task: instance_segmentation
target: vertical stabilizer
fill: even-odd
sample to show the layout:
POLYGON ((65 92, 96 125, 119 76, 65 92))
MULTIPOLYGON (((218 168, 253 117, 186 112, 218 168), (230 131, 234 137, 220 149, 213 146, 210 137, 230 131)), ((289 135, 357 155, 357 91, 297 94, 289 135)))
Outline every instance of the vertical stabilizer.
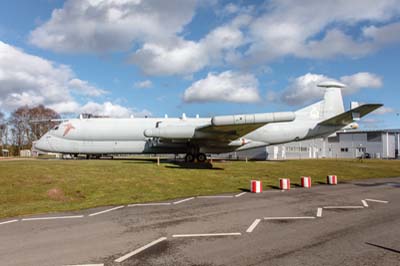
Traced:
POLYGON ((323 119, 327 119, 334 116, 344 112, 344 108, 341 90, 341 88, 337 87, 327 87, 324 96, 323 104, 322 117, 323 119))
POLYGON ((341 89, 345 87, 345 85, 334 81, 326 81, 319 84, 318 83, 318 87, 325 88, 324 99, 321 101, 306 107, 297 111, 296 115, 302 116, 309 119, 316 120, 325 120, 332 117, 344 112, 343 98, 342 97, 341 89))

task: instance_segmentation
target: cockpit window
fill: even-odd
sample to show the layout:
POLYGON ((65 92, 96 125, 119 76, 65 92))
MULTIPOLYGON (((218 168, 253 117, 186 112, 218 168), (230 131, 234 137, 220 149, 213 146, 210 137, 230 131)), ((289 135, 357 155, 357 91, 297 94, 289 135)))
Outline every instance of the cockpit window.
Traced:
POLYGON ((53 129, 54 130, 58 130, 59 128, 59 126, 55 126, 53 129))

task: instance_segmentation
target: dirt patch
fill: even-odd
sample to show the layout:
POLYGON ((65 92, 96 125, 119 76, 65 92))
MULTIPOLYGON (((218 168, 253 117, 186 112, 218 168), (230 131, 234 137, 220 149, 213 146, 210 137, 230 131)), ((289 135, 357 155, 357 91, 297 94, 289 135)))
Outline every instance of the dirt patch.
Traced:
POLYGON ((68 200, 66 198, 63 190, 59 188, 52 188, 47 191, 47 196, 51 199, 57 201, 64 201, 68 200))

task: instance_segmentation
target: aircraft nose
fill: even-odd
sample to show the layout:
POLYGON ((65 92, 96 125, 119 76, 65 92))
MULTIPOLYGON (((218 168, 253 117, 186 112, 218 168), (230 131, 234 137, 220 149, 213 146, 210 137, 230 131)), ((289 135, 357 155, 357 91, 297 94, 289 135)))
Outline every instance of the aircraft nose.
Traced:
POLYGON ((51 150, 48 148, 50 148, 45 138, 46 138, 46 135, 45 135, 37 141, 35 142, 34 147, 36 149, 42 151, 47 151, 51 150))

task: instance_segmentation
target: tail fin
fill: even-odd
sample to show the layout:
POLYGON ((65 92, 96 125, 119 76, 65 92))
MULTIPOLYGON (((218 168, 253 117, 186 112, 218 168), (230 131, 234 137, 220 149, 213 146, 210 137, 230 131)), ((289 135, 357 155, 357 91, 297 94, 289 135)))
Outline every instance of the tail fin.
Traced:
POLYGON ((323 100, 311 105, 297 111, 296 112, 296 116, 300 116, 315 120, 325 120, 335 116, 344 112, 344 108, 342 96, 341 92, 341 88, 346 86, 342 84, 334 81, 328 81, 330 82, 325 82, 318 84, 318 87, 322 87, 326 89, 323 100))

